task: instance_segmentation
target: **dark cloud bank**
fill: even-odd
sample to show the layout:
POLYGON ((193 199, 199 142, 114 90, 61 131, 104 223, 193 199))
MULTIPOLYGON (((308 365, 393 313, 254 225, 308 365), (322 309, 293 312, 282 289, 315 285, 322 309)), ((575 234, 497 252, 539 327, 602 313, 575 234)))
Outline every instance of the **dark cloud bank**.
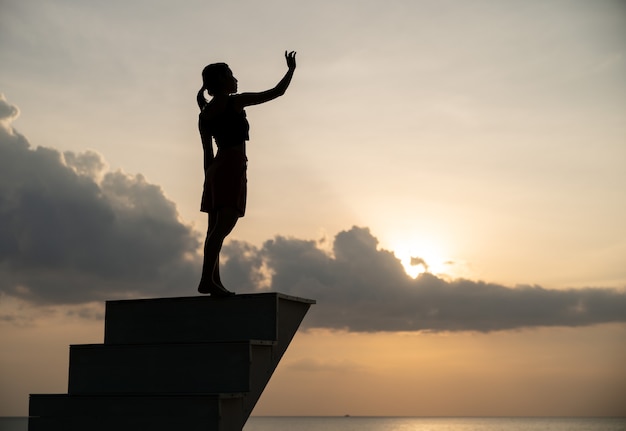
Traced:
POLYGON ((273 271, 270 290, 316 299, 318 303, 304 321, 306 326, 343 329, 354 331, 453 331, 472 330, 484 332, 538 326, 577 326, 626 321, 626 293, 622 291, 595 288, 562 290, 550 290, 535 286, 521 286, 510 288, 495 284, 460 279, 448 281, 426 272, 415 279, 408 277, 399 261, 391 252, 377 248, 377 239, 365 228, 354 227, 348 231, 340 232, 334 240, 332 257, 320 249, 315 242, 279 237, 266 242, 259 249, 244 243, 232 242, 224 249, 230 258, 226 265, 230 273, 236 273, 240 284, 254 286, 262 278, 266 267, 273 271))
MULTIPOLYGON (((199 235, 178 219, 175 205, 165 197, 160 187, 147 183, 142 177, 107 171, 101 156, 91 152, 77 154, 39 147, 34 149, 10 126, 18 111, 0 96, 0 293, 36 304, 75 304, 128 297, 178 296, 193 295, 199 275, 199 235)), ((490 331, 542 326, 577 326, 626 321, 626 291, 597 288, 561 290, 550 290, 535 286, 510 287, 461 279, 451 281, 426 273, 415 279, 408 277, 398 259, 390 252, 378 248, 378 240, 365 228, 354 227, 335 236, 330 253, 323 250, 318 242, 278 236, 259 247, 233 240, 224 247, 223 279, 237 292, 277 291, 319 301, 305 320, 306 327, 342 329, 353 331, 490 331)), ((428 266, 416 257, 413 262, 428 266)))
POLYGON ((41 147, 32 149, 26 139, 12 128, 11 123, 18 115, 17 109, 0 96, 0 292, 36 303, 67 304, 137 295, 166 295, 187 293, 199 275, 195 260, 199 240, 196 232, 179 221, 175 205, 165 198, 160 188, 146 182, 142 175, 131 176, 121 172, 107 172, 102 157, 92 152, 77 154, 41 147))

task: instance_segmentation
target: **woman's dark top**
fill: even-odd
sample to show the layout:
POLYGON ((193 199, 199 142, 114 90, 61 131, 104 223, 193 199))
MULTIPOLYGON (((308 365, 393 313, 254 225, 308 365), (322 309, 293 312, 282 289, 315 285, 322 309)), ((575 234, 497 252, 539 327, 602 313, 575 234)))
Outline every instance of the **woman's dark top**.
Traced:
POLYGON ((205 159, 205 171, 213 158, 213 152, 210 146, 212 136, 215 140, 218 149, 226 149, 241 146, 245 141, 249 140, 249 124, 244 110, 238 112, 234 109, 231 98, 229 98, 223 111, 211 117, 207 116, 203 108, 199 116, 199 128, 204 149, 205 159))

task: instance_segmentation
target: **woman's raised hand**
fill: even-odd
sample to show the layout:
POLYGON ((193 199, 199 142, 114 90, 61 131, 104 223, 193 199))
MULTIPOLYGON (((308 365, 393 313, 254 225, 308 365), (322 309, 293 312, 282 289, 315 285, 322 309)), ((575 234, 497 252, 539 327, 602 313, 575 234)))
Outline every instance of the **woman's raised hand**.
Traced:
POLYGON ((290 51, 292 52, 285 51, 285 56, 288 68, 293 71, 296 67, 296 58, 295 60, 296 52, 294 51, 290 51))

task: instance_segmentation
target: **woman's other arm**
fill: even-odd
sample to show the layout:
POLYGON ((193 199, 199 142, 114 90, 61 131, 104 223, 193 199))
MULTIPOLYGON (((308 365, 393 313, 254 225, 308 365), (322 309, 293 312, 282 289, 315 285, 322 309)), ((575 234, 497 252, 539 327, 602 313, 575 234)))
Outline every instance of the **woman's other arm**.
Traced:
POLYGON ((204 152, 204 170, 206 171, 212 163, 214 158, 214 154, 213 149, 211 132, 206 125, 203 124, 202 118, 200 118, 198 123, 201 140, 204 152))

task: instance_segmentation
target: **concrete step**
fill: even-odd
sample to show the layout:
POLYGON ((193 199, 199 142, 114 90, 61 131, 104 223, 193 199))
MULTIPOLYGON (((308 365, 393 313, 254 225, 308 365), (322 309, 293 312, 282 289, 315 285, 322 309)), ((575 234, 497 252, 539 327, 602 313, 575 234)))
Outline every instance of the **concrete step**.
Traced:
POLYGON ((270 367, 272 342, 248 341, 238 342, 191 343, 107 345, 103 344, 74 345, 70 346, 70 360, 68 393, 72 395, 115 394, 137 394, 158 393, 181 394, 234 392, 249 392, 251 387, 251 362, 265 363, 264 368, 270 367))
POLYGON ((164 343, 175 342, 201 342, 252 339, 277 341, 284 330, 294 333, 309 308, 315 301, 272 292, 270 293, 237 295, 226 298, 213 298, 206 296, 110 301, 106 301, 105 330, 104 344, 164 343))
POLYGON ((29 431, 135 431, 139 430, 162 431, 180 430, 195 431, 241 431, 244 423, 242 413, 242 394, 181 395, 177 396, 165 395, 135 396, 73 396, 65 394, 38 395, 34 394, 30 396, 29 431))

